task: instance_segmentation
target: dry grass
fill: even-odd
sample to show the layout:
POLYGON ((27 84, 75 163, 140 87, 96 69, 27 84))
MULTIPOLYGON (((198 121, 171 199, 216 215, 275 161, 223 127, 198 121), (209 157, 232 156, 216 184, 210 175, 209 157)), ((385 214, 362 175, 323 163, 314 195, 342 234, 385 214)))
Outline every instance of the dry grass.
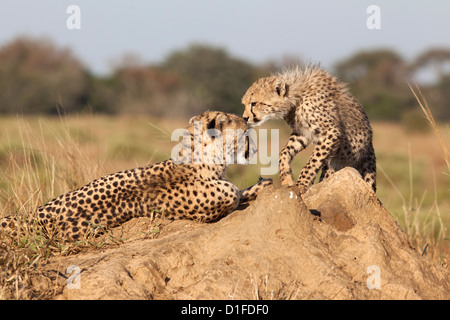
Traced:
POLYGON ((411 243, 418 251, 428 255, 442 265, 448 266, 450 253, 450 238, 448 232, 448 225, 450 221, 450 159, 447 146, 450 142, 450 131, 440 133, 443 127, 449 128, 443 124, 439 125, 435 120, 425 98, 417 85, 415 90, 409 85, 411 90, 432 130, 431 132, 421 133, 405 131, 394 135, 392 125, 385 125, 377 130, 377 125, 375 125, 375 148, 377 152, 378 161, 379 183, 384 186, 379 190, 378 195, 388 209, 399 221, 403 229, 409 237, 411 243))
MULTIPOLYGON (((44 291, 33 288, 32 281, 52 256, 72 254, 86 248, 94 248, 123 241, 112 237, 97 239, 90 237, 76 243, 68 244, 42 236, 34 225, 31 213, 48 200, 106 174, 151 163, 169 158, 171 148, 177 143, 169 141, 172 130, 187 125, 184 121, 173 121, 169 119, 152 119, 125 117, 84 116, 60 118, 0 118, 0 216, 15 215, 29 219, 28 230, 25 237, 20 238, 4 237, 0 238, 0 299, 50 299, 59 288, 44 291)), ((413 91, 434 130, 435 135, 427 133, 415 134, 408 133, 398 126, 390 124, 374 124, 375 139, 374 143, 379 165, 378 196, 389 211, 397 218, 413 244, 420 252, 427 246, 427 254, 434 260, 445 265, 450 254, 448 223, 450 218, 449 175, 449 158, 447 146, 450 140, 450 132, 442 132, 442 127, 435 123, 430 110, 419 90, 419 96, 413 91)), ((228 170, 228 178, 242 189, 257 181, 260 165, 248 166, 234 165, 228 170)), ((281 127, 279 148, 283 147, 288 138, 289 130, 285 124, 275 122, 268 125, 268 129, 281 127)), ((297 175, 312 151, 308 148, 294 160, 293 170, 297 175)), ((270 296, 271 292, 255 292, 255 297, 270 296)), ((296 297, 295 288, 291 288, 292 297, 296 297)))
POLYGON ((432 128, 439 142, 440 147, 442 152, 442 155, 447 165, 448 170, 450 174, 450 153, 446 145, 441 136, 439 128, 436 123, 430 108, 425 98, 417 84, 415 84, 416 89, 418 93, 417 94, 412 87, 408 82, 408 85, 414 96, 418 102, 420 107, 428 122, 432 128))
MULTIPOLYGON (((447 166, 447 184, 443 187, 448 189, 443 192, 450 192, 450 189, 448 183, 450 180, 450 154, 446 144, 442 137, 438 126, 434 118, 430 108, 425 98, 417 84, 415 86, 418 93, 417 94, 408 82, 409 87, 417 101, 426 119, 432 128, 438 140, 440 148, 441 148, 442 156, 447 166)), ((440 241, 444 243, 450 241, 447 231, 447 226, 450 221, 449 217, 443 221, 444 219, 441 214, 440 208, 438 202, 436 182, 436 176, 433 169, 434 194, 435 196, 433 207, 434 211, 439 223, 439 232, 437 236, 437 240, 431 245, 438 246, 440 241)), ((444 265, 448 265, 448 251, 445 251, 445 253, 442 257, 440 262, 444 265)), ((418 230, 420 224, 415 221, 415 229, 418 230)), ((423 255, 429 244, 424 248, 423 255)), ((416 239, 418 234, 420 238, 420 232, 417 232, 416 239)), ((448 249, 448 242, 446 246, 448 249)), ((412 207, 410 203, 410 208, 412 207)))
POLYGON ((109 173, 158 161, 169 157, 167 142, 170 138, 167 120, 155 121, 158 127, 148 120, 125 117, 117 118, 84 116, 80 117, 54 118, 22 117, 0 119, 0 217, 13 215, 24 221, 25 231, 20 237, 2 235, 0 242, 0 299, 36 299, 49 298, 55 294, 58 289, 40 291, 33 288, 32 281, 51 257, 72 254, 87 248, 96 248, 119 243, 123 241, 110 234, 97 238, 96 235, 102 230, 95 228, 83 239, 74 243, 67 243, 62 239, 49 238, 43 235, 37 225, 34 213, 38 207, 54 197, 79 187, 94 179, 109 173))

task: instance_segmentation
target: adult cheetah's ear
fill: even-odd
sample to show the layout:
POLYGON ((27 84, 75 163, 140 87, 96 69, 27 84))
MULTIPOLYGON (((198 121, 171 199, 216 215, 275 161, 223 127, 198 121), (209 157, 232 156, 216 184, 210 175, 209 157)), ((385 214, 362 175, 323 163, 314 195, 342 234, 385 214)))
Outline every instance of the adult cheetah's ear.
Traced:
POLYGON ((289 89, 289 85, 283 81, 281 80, 277 80, 275 83, 275 90, 277 94, 281 97, 283 97, 287 96, 289 89))
POLYGON ((194 116, 190 118, 189 121, 189 125, 193 124, 194 120, 196 117, 197 116, 194 116))
POLYGON ((216 127, 216 120, 215 118, 213 119, 212 120, 208 122, 207 127, 207 129, 215 129, 216 127))
POLYGON ((207 130, 211 129, 215 129, 221 131, 222 131, 223 125, 227 120, 227 118, 223 115, 219 115, 211 119, 207 124, 207 130))

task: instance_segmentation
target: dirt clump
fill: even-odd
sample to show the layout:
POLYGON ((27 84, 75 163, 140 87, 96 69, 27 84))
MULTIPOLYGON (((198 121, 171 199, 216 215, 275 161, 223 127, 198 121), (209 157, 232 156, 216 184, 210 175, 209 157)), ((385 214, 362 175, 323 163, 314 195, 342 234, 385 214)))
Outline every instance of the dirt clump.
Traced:
MULTIPOLYGON (((160 230, 144 231, 141 238, 102 250, 91 250, 67 257, 56 257, 46 268, 53 279, 35 279, 40 286, 59 285, 55 299, 450 299, 449 271, 431 261, 412 248, 397 222, 382 205, 355 169, 345 168, 329 179, 312 187, 303 197, 297 196, 293 190, 285 187, 269 187, 247 208, 236 211, 216 223, 204 224, 186 221, 165 222, 158 238, 148 236, 160 230)), ((122 233, 145 224, 143 220, 133 220, 120 229, 122 233)))

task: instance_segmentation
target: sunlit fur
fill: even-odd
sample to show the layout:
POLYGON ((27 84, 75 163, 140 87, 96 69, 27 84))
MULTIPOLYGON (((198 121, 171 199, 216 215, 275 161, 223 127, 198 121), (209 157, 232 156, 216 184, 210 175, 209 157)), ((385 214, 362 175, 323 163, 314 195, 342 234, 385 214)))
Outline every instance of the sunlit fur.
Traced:
POLYGON ((372 130, 366 114, 360 103, 349 92, 346 85, 316 65, 309 65, 303 69, 296 67, 288 69, 281 73, 259 79, 247 90, 242 99, 245 108, 243 116, 251 126, 259 125, 270 119, 284 119, 291 127, 293 132, 286 146, 280 153, 279 169, 282 184, 291 185, 295 183, 293 179, 290 164, 295 155, 311 143, 316 145, 312 156, 300 174, 297 184, 303 191, 309 188, 319 170, 323 169, 321 179, 329 177, 332 173, 346 166, 351 166, 357 169, 368 184, 376 191, 376 161, 372 143, 372 130))

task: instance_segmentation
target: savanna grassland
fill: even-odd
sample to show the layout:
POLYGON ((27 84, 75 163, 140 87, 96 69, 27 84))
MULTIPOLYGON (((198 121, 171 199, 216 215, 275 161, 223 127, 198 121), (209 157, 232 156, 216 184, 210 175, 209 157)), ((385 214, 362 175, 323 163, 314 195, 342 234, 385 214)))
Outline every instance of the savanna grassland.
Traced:
MULTIPOLYGON (((172 130, 186 126, 187 120, 158 119, 145 116, 109 116, 85 115, 65 117, 1 117, 0 125, 0 215, 25 214, 54 197, 81 186, 98 177, 114 172, 168 159, 172 148, 177 142, 171 140, 172 130)), ((375 148, 378 162, 378 198, 397 220, 408 235, 413 246, 422 251, 427 245, 426 254, 443 264, 447 263, 450 252, 450 241, 448 231, 450 216, 450 176, 437 138, 433 130, 415 131, 393 123, 373 123, 375 148)), ((228 179, 243 189, 258 180, 260 168, 270 166, 259 162, 253 165, 231 165, 227 173, 228 179)), ((272 122, 260 129, 271 129, 280 128, 278 147, 282 148, 289 134, 289 128, 282 122, 272 122)), ((306 162, 311 152, 309 148, 295 158, 293 171, 296 175, 306 162)), ((450 130, 448 125, 442 123, 439 127, 443 144, 450 145, 450 130)), ((269 147, 268 156, 273 152, 269 147)), ((276 175, 267 177, 278 179, 276 175)))
MULTIPOLYGON (((186 127, 189 117, 215 105, 221 111, 242 114, 242 107, 239 103, 245 89, 258 78, 300 63, 298 59, 255 64, 232 55, 223 48, 200 44, 194 44, 172 52, 159 63, 149 64, 124 58, 108 75, 100 76, 92 72, 67 48, 58 48, 51 40, 22 37, 0 46, 0 217, 10 215, 27 216, 49 200, 107 174, 168 159, 177 141, 170 141, 173 129, 186 127)), ((374 129, 374 144, 378 165, 377 194, 381 202, 396 219, 417 251, 447 268, 450 251, 449 223, 450 219, 450 135, 449 91, 450 76, 444 67, 450 56, 450 49, 430 48, 416 57, 406 59, 392 49, 381 49, 357 52, 332 66, 339 79, 349 84, 350 91, 363 103, 374 129), (433 115, 441 124, 435 125, 432 117, 424 121, 427 110, 417 108, 423 98, 419 89, 420 100, 404 79, 411 79, 430 66, 436 73, 434 81, 423 85, 422 89, 433 107, 433 115)), ((85 239, 79 243, 67 245, 43 236, 31 222, 24 238, 0 237, 0 299, 52 298, 55 294, 34 289, 32 275, 40 272, 52 256, 73 254, 81 249, 106 245, 102 240, 85 239)), ((227 174, 230 181, 243 188, 255 183, 261 174, 260 169, 271 164, 259 162, 253 165, 231 165, 227 174)), ((277 167, 278 153, 287 140, 290 130, 285 123, 273 121, 260 129, 280 129, 275 149, 268 147, 272 166, 277 167)), ((309 148, 297 156, 293 164, 294 175, 298 175, 313 150, 309 148)), ((262 175, 278 181, 278 175, 262 175)), ((260 144, 260 152, 267 151, 260 144)))

